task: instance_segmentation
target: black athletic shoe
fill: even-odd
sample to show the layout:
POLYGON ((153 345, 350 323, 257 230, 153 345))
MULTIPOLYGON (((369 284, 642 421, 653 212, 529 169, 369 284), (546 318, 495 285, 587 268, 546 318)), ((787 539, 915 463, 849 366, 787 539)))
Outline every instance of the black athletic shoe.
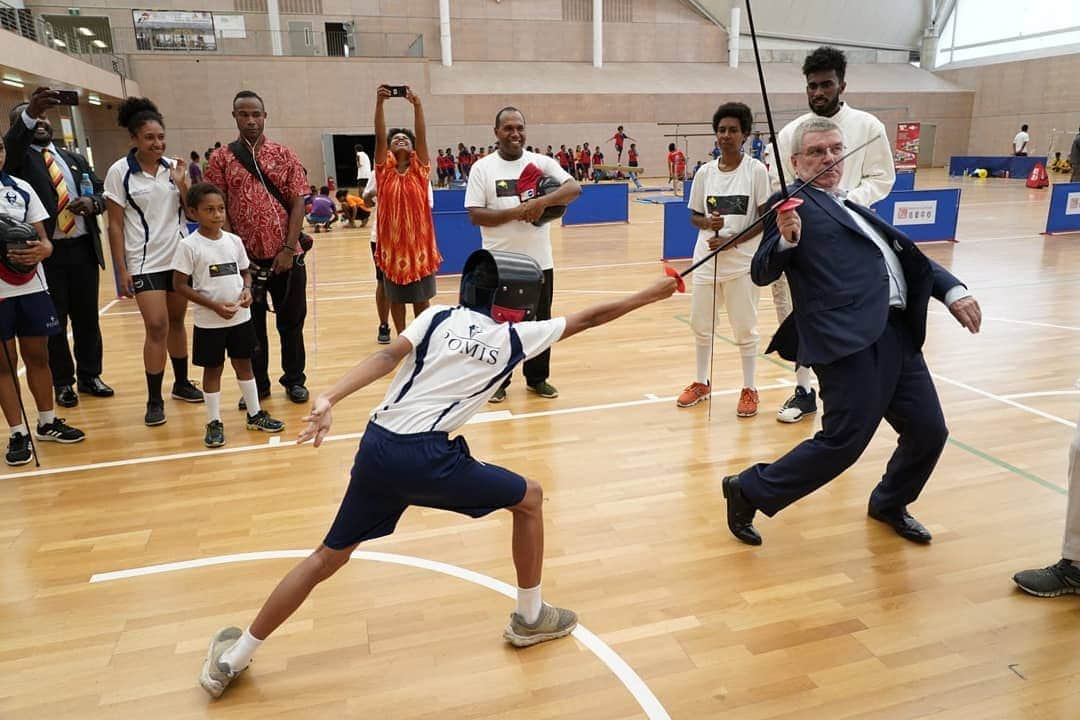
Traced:
POLYGON ((66 424, 63 418, 54 418, 53 421, 47 424, 38 424, 35 433, 35 438, 41 441, 50 441, 65 444, 77 443, 85 439, 85 433, 78 429, 70 426, 66 424))
POLYGON ((301 404, 306 403, 309 399, 309 391, 304 385, 298 384, 287 387, 287 395, 290 401, 294 403, 301 404))
POLYGON ((285 426, 284 422, 271 417, 266 410, 261 410, 254 415, 248 415, 246 426, 248 430, 258 430, 271 433, 281 432, 285 426))
POLYGON ((182 383, 174 383, 172 389, 171 396, 176 399, 191 403, 200 403, 204 402, 204 397, 203 392, 196 387, 191 381, 186 381, 182 383))
POLYGON ((796 423, 809 415, 817 412, 816 392, 813 388, 808 392, 800 386, 796 386, 794 393, 784 404, 778 412, 777 420, 786 423, 796 423))
POLYGON ((148 401, 146 407, 146 412, 144 418, 145 425, 150 426, 157 426, 166 423, 166 418, 163 401, 148 401))
POLYGON ((1054 597, 1067 594, 1080 594, 1080 569, 1067 559, 1063 559, 1054 565, 1040 569, 1025 570, 1014 575, 1013 580, 1019 588, 1028 593, 1040 597, 1054 597))
POLYGON ((380 324, 378 329, 377 342, 380 344, 389 344, 391 340, 390 332, 390 328, 388 324, 380 324))
POLYGON ((223 424, 220 420, 213 420, 207 424, 204 439, 205 446, 210 448, 221 447, 226 443, 223 424))
POLYGON ((5 459, 8 466, 18 466, 26 464, 30 462, 32 458, 29 435, 21 433, 17 433, 10 436, 8 447, 5 459))

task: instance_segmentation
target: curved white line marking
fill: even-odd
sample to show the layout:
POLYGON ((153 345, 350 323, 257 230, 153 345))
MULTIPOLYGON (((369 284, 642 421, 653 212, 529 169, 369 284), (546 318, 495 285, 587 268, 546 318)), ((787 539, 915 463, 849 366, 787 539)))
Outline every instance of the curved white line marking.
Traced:
MULTIPOLYGON (((596 635, 580 624, 571 634, 598 658, 626 687, 644 711, 649 720, 670 720, 670 716, 646 684, 627 663, 596 635)), ((202 567, 258 560, 307 557, 311 550, 281 550, 233 554, 149 566, 92 575, 88 582, 95 583, 202 567)), ((399 554, 367 551, 354 551, 351 558, 396 564, 430 570, 477 584, 516 600, 516 588, 506 583, 476 572, 446 563, 399 554)))

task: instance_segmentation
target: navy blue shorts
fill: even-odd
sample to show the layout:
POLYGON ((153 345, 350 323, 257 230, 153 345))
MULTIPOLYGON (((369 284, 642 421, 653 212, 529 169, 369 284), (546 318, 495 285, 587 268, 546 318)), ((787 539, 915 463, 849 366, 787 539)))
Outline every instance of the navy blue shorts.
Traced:
POLYGON ((518 504, 525 497, 526 481, 522 476, 499 466, 484 463, 472 458, 464 438, 459 436, 450 441, 446 432, 430 432, 404 435, 391 432, 369 421, 354 460, 350 483, 331 528, 323 542, 328 547, 339 551, 360 542, 391 534, 404 510, 411 505, 448 510, 476 518, 518 504))
POLYGON ((47 290, 0 300, 0 339, 9 340, 15 337, 43 337, 59 334, 60 326, 52 299, 47 290))

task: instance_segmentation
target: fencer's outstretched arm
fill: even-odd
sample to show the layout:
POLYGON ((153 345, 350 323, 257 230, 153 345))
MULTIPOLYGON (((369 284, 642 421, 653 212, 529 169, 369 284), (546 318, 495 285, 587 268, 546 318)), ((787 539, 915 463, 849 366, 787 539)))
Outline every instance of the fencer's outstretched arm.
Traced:
POLYGON ((559 340, 564 340, 583 331, 612 321, 636 309, 671 296, 677 288, 677 282, 675 278, 665 276, 651 285, 625 298, 596 305, 566 316, 566 327, 559 340))
POLYGON ((402 336, 398 336, 389 345, 366 358, 351 369, 329 389, 318 396, 314 401, 311 412, 302 419, 309 424, 298 433, 297 445, 313 439, 315 447, 320 446, 332 423, 331 409, 333 405, 358 390, 370 384, 393 371, 398 365, 413 349, 411 342, 402 336))

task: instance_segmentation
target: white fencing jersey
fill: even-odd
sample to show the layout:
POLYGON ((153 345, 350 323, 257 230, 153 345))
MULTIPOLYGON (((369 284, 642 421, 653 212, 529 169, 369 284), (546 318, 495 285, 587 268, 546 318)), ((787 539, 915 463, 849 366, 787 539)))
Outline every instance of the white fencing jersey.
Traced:
POLYGON ((385 397, 371 414, 372 421, 393 433, 406 434, 435 431, 452 432, 469 420, 487 401, 517 364, 542 352, 558 341, 565 329, 565 318, 517 323, 498 323, 486 315, 461 306, 453 307, 434 305, 423 312, 401 333, 413 345, 413 351, 396 373, 385 397))

